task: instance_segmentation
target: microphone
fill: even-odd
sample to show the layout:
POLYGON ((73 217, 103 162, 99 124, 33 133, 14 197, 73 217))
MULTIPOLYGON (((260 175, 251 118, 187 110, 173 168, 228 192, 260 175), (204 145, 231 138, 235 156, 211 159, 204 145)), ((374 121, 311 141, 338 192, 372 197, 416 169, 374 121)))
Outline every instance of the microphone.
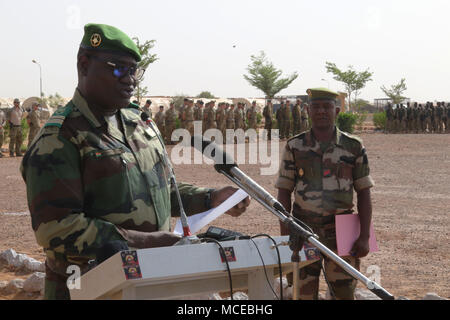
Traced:
POLYGON ((239 186, 243 189, 250 195, 254 194, 271 207, 286 214, 286 210, 282 205, 282 204, 263 188, 239 169, 233 158, 229 155, 220 147, 215 143, 203 138, 202 136, 193 136, 191 139, 191 146, 202 152, 207 157, 215 161, 214 169, 215 168, 217 172, 224 174, 227 176, 231 176, 232 180, 237 181, 239 186))

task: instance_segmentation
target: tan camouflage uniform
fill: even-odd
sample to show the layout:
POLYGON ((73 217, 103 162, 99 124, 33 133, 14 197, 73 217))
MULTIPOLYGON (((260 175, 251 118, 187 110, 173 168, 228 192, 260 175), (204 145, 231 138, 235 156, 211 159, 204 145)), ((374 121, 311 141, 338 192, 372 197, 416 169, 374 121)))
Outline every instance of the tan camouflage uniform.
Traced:
POLYGON ((174 107, 170 107, 165 113, 165 130, 166 140, 168 144, 172 144, 171 138, 173 132, 176 128, 176 121, 178 117, 176 109, 174 107))
POLYGON ((31 143, 39 131, 40 129, 40 124, 38 112, 37 110, 32 110, 30 114, 28 115, 29 127, 30 127, 29 131, 28 142, 28 146, 32 145, 31 144, 31 143))
MULTIPOLYGON (((353 188, 357 191, 373 186, 373 181, 369 174, 369 168, 367 155, 360 139, 336 129, 334 139, 327 145, 322 145, 315 139, 311 130, 302 133, 288 140, 282 156, 276 188, 287 190, 294 193, 293 215, 311 227, 324 245, 336 251, 335 215, 353 213, 353 188)), ((356 281, 333 262, 324 258, 326 274, 335 294, 337 299, 353 299, 356 281)), ((318 299, 318 293, 320 269, 320 262, 318 262, 300 269, 300 299, 318 299)), ((359 267, 359 259, 350 256, 342 258, 358 270, 359 267)))

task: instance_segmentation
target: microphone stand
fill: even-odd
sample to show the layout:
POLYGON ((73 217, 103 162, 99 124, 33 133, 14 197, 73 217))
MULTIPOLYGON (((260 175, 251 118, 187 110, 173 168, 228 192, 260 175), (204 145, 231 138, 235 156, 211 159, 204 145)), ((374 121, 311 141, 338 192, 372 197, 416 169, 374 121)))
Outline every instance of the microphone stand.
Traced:
POLYGON ((174 245, 196 244, 201 242, 197 236, 191 234, 190 228, 187 221, 187 216, 185 212, 178 187, 174 172, 173 167, 171 163, 163 141, 158 132, 154 127, 153 121, 151 121, 146 113, 142 113, 141 116, 142 120, 153 130, 158 138, 163 149, 163 154, 162 158, 165 165, 168 168, 169 172, 171 186, 175 189, 180 210, 180 219, 183 231, 183 238, 174 245))
MULTIPOLYGON (((355 279, 361 282, 372 292, 383 300, 395 300, 394 296, 387 291, 374 281, 370 280, 324 245, 318 240, 318 236, 304 228, 309 228, 301 222, 297 223, 293 219, 283 206, 271 195, 239 169, 236 164, 223 161, 223 164, 214 164, 215 170, 224 175, 242 189, 263 206, 279 218, 279 220, 289 228, 291 234, 291 238, 302 240, 297 242, 306 241, 318 249, 323 254, 329 258, 347 272, 351 276, 355 279), (299 223, 303 224, 305 227, 301 226, 299 223)), ((294 249, 292 261, 296 264, 298 270, 298 263, 294 249)), ((294 269, 294 280, 296 272, 298 278, 298 272, 294 269)), ((297 297, 296 289, 293 296, 297 297)), ((222 151, 216 147, 216 152, 222 151)), ((229 159, 224 152, 224 158, 229 159)))

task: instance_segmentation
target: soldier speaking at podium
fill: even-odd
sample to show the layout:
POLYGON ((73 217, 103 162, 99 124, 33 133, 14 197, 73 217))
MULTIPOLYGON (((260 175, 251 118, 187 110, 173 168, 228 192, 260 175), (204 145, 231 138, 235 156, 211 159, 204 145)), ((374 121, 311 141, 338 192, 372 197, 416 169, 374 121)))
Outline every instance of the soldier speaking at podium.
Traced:
MULTIPOLYGON (((118 251, 129 248, 145 248, 169 246, 179 241, 180 237, 170 232, 170 217, 179 215, 179 204, 175 193, 169 182, 169 175, 158 130, 142 121, 138 106, 130 103, 133 92, 144 71, 136 65, 142 58, 136 44, 123 32, 112 26, 97 24, 87 24, 77 57, 78 85, 72 99, 67 105, 58 109, 48 121, 26 153, 21 166, 21 172, 27 186, 27 198, 32 220, 32 225, 38 244, 44 248, 46 255, 45 299, 69 299, 70 295, 66 283, 68 265, 78 265, 83 273, 89 269, 88 261, 101 261, 109 256, 106 248, 118 251)), ((218 190, 195 187, 189 184, 179 183, 178 188, 182 203, 188 215, 198 213, 218 205, 237 190, 231 186, 218 190)), ((228 214, 238 216, 244 212, 251 201, 247 198, 230 210, 228 214)))

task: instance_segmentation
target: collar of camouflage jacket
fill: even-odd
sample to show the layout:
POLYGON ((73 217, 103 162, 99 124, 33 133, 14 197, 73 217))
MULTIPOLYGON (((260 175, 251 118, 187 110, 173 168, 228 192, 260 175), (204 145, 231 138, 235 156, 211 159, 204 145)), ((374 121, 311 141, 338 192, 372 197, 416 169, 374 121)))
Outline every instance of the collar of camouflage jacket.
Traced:
MULTIPOLYGON (((303 142, 303 145, 309 147, 310 150, 316 153, 321 154, 322 154, 322 152, 320 146, 313 133, 312 129, 308 131, 307 130, 305 138, 303 142)), ((336 126, 335 128, 334 135, 331 141, 330 140, 331 144, 330 146, 342 146, 342 137, 343 133, 336 126)))
MULTIPOLYGON (((83 115, 94 127, 98 128, 102 126, 106 121, 102 116, 100 120, 94 113, 93 113, 86 100, 81 94, 78 89, 76 89, 73 97, 72 102, 83 115)), ((130 125, 133 127, 137 127, 137 122, 134 121, 128 117, 127 117, 125 112, 121 108, 120 112, 126 125, 130 125)))

